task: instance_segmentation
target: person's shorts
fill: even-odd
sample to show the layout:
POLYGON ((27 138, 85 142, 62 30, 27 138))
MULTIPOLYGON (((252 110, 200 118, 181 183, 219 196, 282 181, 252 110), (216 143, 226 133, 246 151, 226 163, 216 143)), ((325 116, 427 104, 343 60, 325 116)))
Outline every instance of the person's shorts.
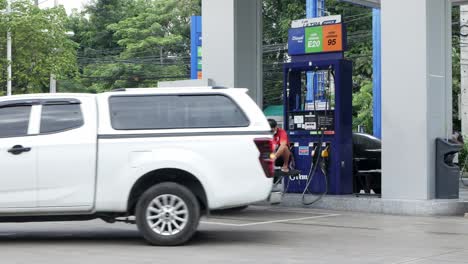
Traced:
POLYGON ((278 167, 282 167, 284 165, 284 161, 283 157, 278 157, 275 161, 275 166, 278 167))

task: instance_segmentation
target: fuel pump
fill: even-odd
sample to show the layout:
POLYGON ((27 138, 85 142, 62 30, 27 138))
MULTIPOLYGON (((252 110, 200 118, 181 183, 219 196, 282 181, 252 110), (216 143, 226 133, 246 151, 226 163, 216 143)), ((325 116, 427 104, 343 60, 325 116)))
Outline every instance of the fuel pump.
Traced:
POLYGON ((344 59, 344 55, 346 35, 345 28, 341 21, 341 17, 333 17, 304 20, 300 22, 293 22, 293 27, 289 33, 289 53, 292 62, 284 64, 284 124, 292 146, 295 168, 302 173, 297 176, 289 176, 284 178, 285 193, 303 193, 303 204, 311 204, 325 194, 342 195, 352 193, 352 62, 344 59), (314 81, 308 89, 305 80, 307 73, 312 74, 314 81), (309 193, 320 195, 313 201, 307 201, 305 195, 309 193))

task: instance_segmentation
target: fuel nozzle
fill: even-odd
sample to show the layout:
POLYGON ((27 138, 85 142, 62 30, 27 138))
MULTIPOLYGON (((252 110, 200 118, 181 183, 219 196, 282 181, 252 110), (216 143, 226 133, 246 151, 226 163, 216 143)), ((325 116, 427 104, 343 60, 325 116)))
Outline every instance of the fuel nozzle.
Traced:
POLYGON ((318 160, 320 153, 319 147, 318 144, 314 146, 311 152, 312 160, 313 164, 314 163, 318 160))
POLYGON ((317 147, 314 147, 312 151, 311 152, 311 156, 314 157, 315 157, 317 149, 317 147))
POLYGON ((329 146, 325 146, 327 147, 322 151, 321 156, 324 160, 325 159, 329 158, 329 146))
POLYGON ((321 153, 321 157, 322 157, 320 165, 321 169, 324 174, 325 175, 329 174, 327 173, 329 168, 329 163, 330 149, 330 145, 327 145, 323 151, 321 153))

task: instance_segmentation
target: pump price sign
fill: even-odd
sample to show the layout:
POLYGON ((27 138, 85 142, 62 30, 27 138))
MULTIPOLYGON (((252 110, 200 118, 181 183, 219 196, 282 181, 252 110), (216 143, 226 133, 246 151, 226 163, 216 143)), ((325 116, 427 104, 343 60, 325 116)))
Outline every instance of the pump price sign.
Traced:
POLYGON ((305 40, 306 38, 305 45, 305 52, 308 53, 313 53, 322 52, 323 50, 323 32, 322 27, 312 27, 308 28, 305 28, 305 40))
POLYGON ((343 24, 333 24, 331 25, 324 25, 311 27, 297 28, 293 28, 289 30, 289 37, 288 44, 290 56, 328 52, 340 52, 344 51, 343 40, 343 24))

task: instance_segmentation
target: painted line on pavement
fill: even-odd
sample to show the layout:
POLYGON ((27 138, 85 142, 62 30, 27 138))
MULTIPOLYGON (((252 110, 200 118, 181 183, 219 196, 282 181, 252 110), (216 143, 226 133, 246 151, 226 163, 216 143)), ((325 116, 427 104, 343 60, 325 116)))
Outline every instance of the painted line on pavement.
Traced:
MULTIPOLYGON (((226 226, 243 227, 259 225, 273 224, 276 223, 282 223, 294 221, 299 221, 316 219, 332 217, 340 216, 340 214, 327 214, 323 215, 307 217, 289 219, 277 220, 250 223, 240 224, 226 223, 222 222, 210 221, 202 221, 200 222, 204 224, 219 225, 226 226)), ((246 221, 248 221, 247 218, 246 221)))

